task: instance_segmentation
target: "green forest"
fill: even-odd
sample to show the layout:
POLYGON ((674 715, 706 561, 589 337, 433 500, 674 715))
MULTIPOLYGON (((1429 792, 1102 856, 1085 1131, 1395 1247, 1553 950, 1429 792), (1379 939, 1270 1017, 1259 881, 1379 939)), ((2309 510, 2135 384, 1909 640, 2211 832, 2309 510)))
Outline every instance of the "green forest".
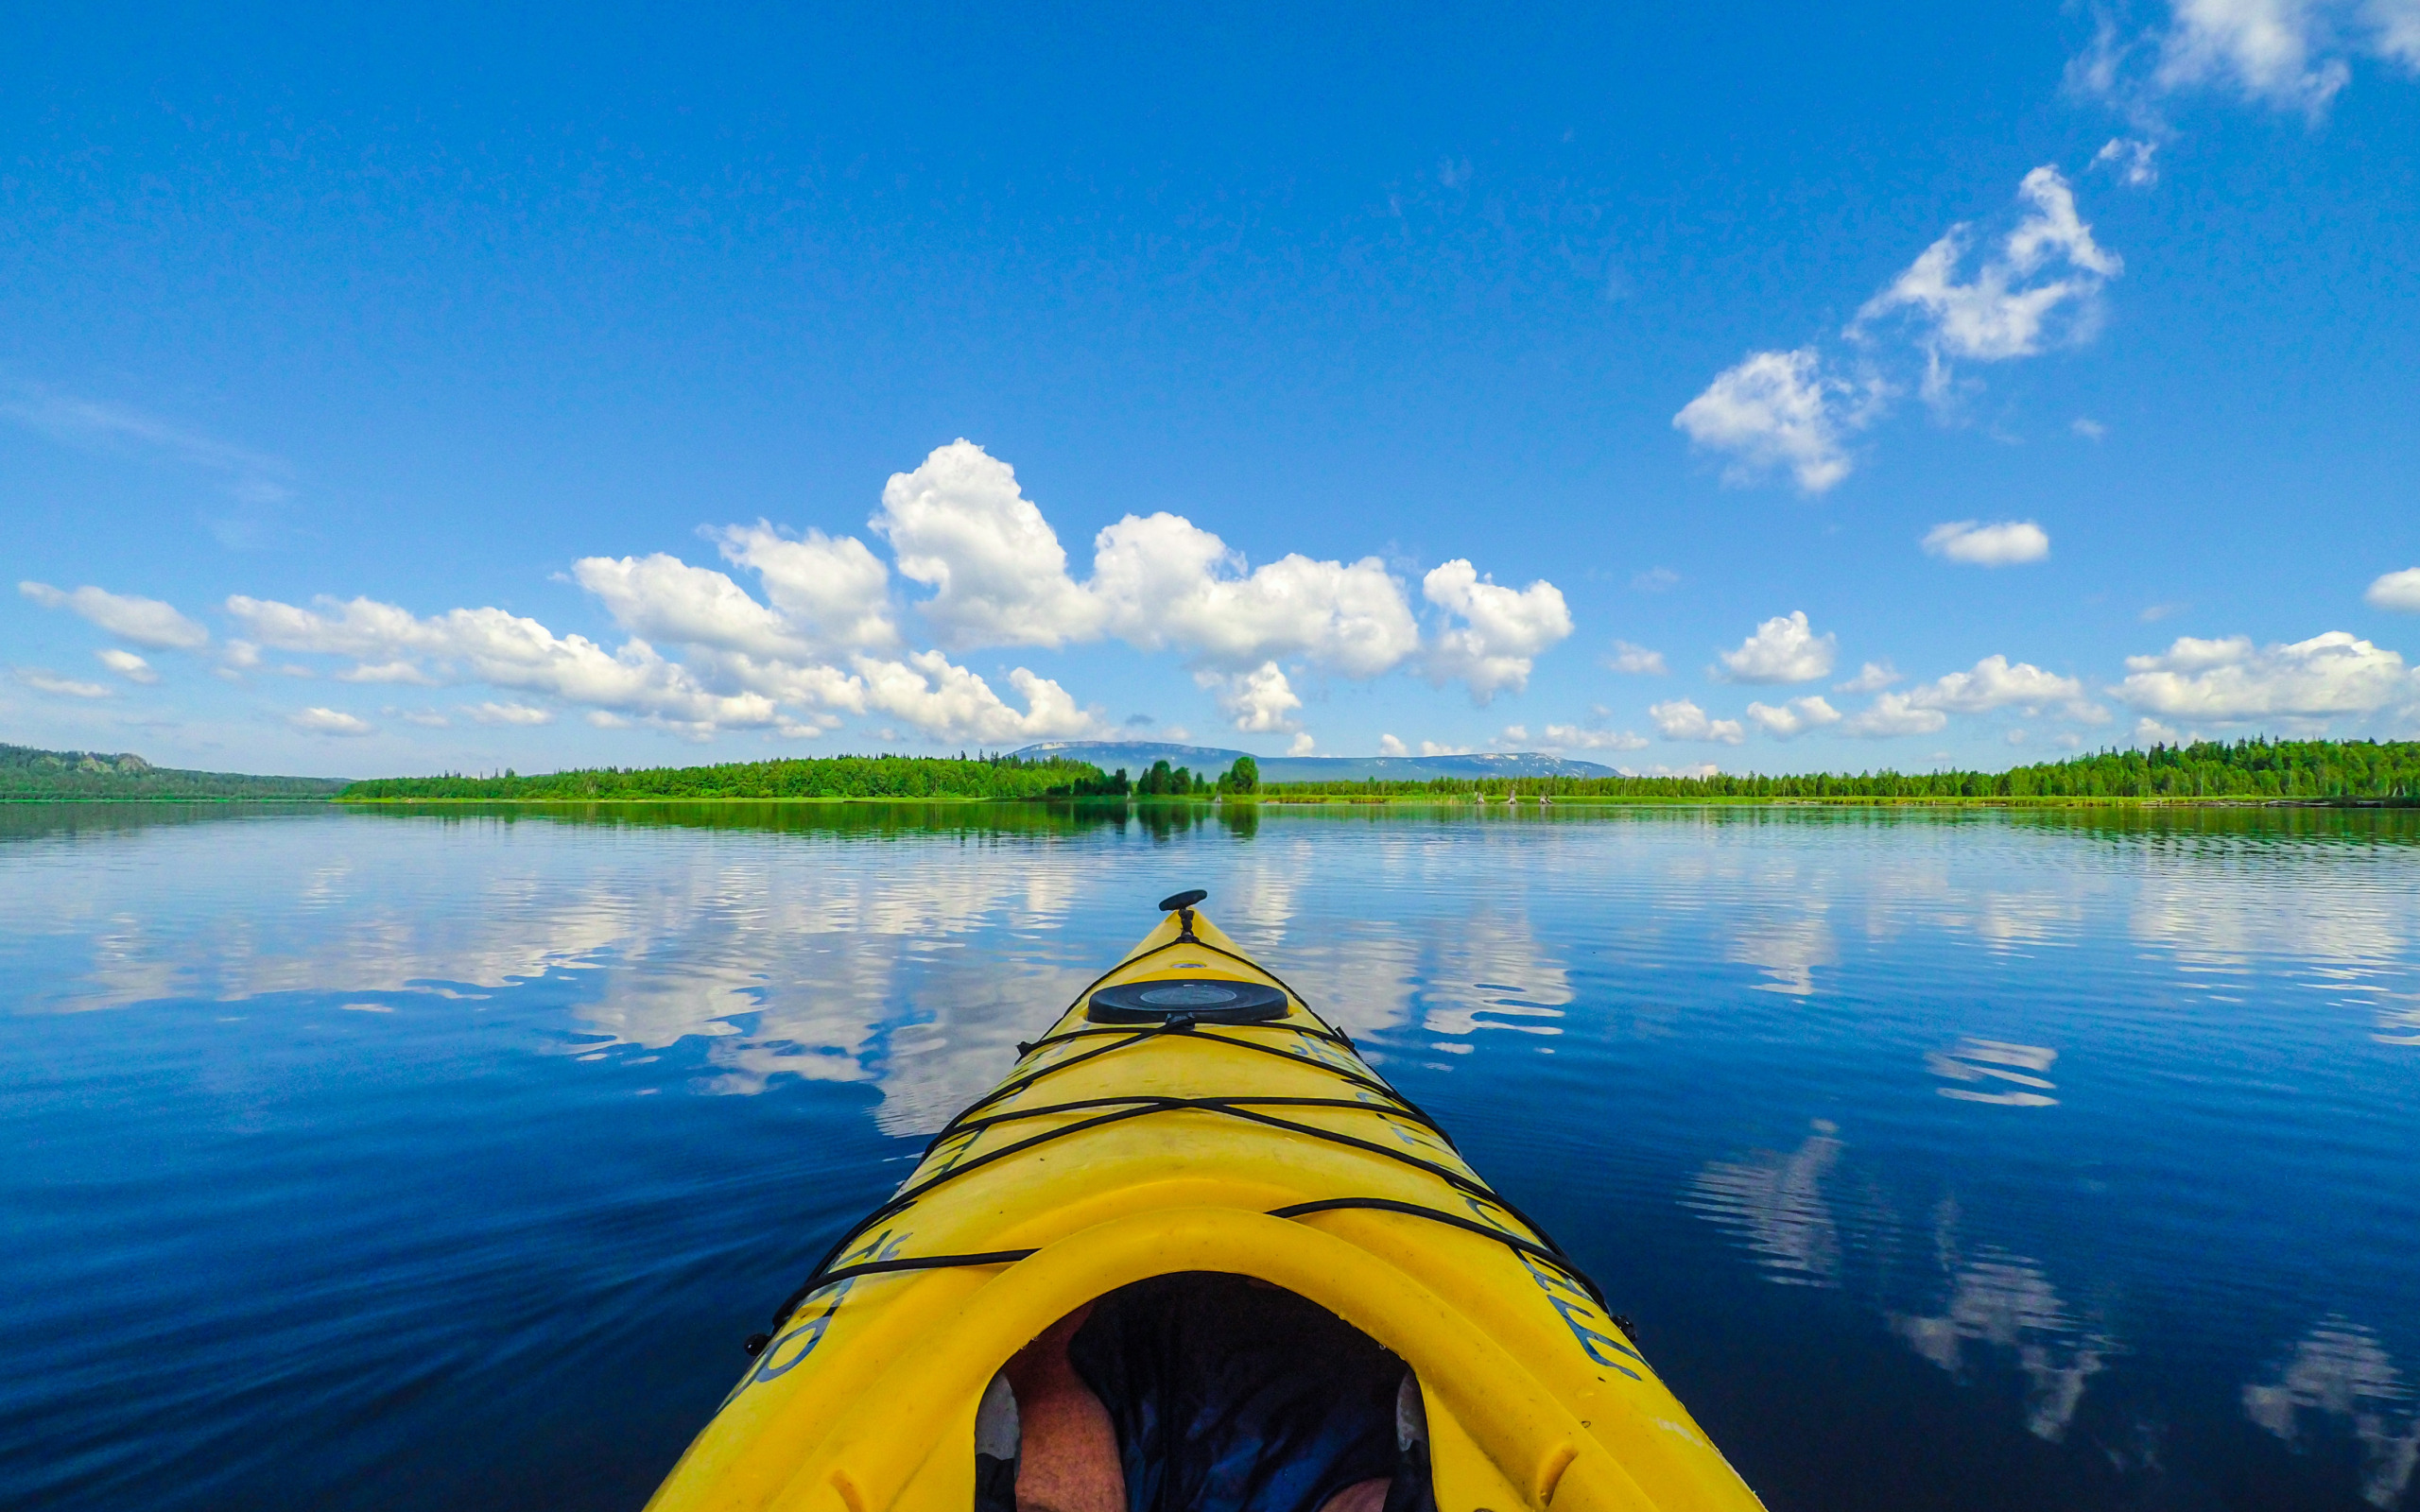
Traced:
POLYGON ((2411 802, 2420 792, 2420 742, 2249 740, 2111 750, 1993 773, 1966 771, 1778 775, 1721 774, 1706 777, 1541 778, 1270 784, 1270 797, 1500 798, 1510 793, 1576 799, 1675 800, 1873 799, 1929 800, 2210 799, 2411 802))
POLYGON ((1138 779, 1077 762, 1022 760, 1009 756, 937 758, 882 754, 870 757, 806 758, 678 768, 591 768, 527 778, 510 770, 500 775, 380 779, 351 783, 338 797, 342 801, 506 800, 562 800, 860 799, 1007 800, 1089 798, 1206 798, 1221 793, 1250 793, 1257 786, 1256 766, 1247 757, 1218 781, 1158 762, 1138 779))
POLYGON ((328 799, 346 785, 342 780, 243 775, 157 767, 136 754, 47 750, 0 744, 0 800, 328 799))
POLYGON ((779 760, 671 768, 586 768, 537 776, 453 774, 424 778, 390 778, 353 782, 338 795, 341 801, 458 799, 542 800, 873 799, 1030 799, 1073 795, 1079 783, 1098 782, 1103 774, 1089 765, 1051 761, 1034 762, 1005 756, 938 758, 886 754, 779 760))

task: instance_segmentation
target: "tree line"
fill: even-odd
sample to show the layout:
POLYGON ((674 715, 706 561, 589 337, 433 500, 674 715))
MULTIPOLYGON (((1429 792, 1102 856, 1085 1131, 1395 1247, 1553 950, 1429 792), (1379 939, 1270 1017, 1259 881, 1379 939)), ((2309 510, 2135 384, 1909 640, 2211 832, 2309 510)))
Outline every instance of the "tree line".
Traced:
POLYGON ((1028 799, 1063 795, 1077 782, 1099 777, 1098 769, 1087 764, 998 756, 929 757, 885 755, 785 759, 668 768, 595 767, 526 777, 509 769, 500 774, 378 779, 352 783, 337 797, 350 801, 428 799, 584 800, 855 798, 1028 799))
POLYGON ((1425 782, 1356 781, 1270 784, 1270 796, 1499 798, 1512 792, 1534 796, 1693 800, 1799 799, 2182 799, 2211 798, 2409 801, 2420 796, 2420 742, 2290 741, 2257 738, 2104 751, 1994 773, 1957 770, 1911 774, 1889 769, 1853 774, 1716 774, 1704 777, 1622 776, 1608 778, 1442 778, 1425 782))
POLYGON ((1217 778, 1157 761, 1138 780, 1124 771, 1103 772, 1089 762, 994 755, 946 757, 875 755, 869 757, 798 757, 771 762, 724 762, 712 767, 588 767, 525 778, 511 769, 483 774, 446 772, 439 777, 382 777, 348 785, 337 797, 362 804, 453 798, 504 800, 627 800, 638 799, 1179 799, 1251 795, 1262 785, 1259 763, 1244 756, 1217 778))
POLYGON ((378 779, 351 783, 337 796, 344 800, 592 800, 850 798, 1034 799, 1108 797, 1189 798, 1257 791, 1257 764, 1244 757, 1216 780, 1160 761, 1135 780, 1123 768, 1108 774, 1093 765, 1058 759, 1028 760, 1007 755, 941 758, 886 754, 868 757, 801 758, 675 768, 586 768, 525 778, 510 768, 496 774, 378 779))

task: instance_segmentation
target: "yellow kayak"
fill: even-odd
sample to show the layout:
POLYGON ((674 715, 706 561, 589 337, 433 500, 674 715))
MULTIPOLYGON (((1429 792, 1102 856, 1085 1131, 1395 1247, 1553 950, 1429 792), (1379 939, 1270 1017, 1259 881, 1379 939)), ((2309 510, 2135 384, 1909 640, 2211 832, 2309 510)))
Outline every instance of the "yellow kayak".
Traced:
POLYGON ((1008 1077, 950 1122, 897 1193, 843 1238, 752 1347, 751 1366, 648 1503, 657 1512, 773 1507, 806 1512, 1468 1512, 1757 1509, 1757 1500, 1651 1369, 1593 1281, 1461 1160, 1444 1131, 1359 1058, 1351 1040, 1201 916, 1198 890, 1166 901, 1161 924, 1028 1045, 1008 1077), (1045 1484, 1056 1464, 1094 1481, 1045 1484), (1152 1349, 1208 1364, 1155 1364, 1152 1349))

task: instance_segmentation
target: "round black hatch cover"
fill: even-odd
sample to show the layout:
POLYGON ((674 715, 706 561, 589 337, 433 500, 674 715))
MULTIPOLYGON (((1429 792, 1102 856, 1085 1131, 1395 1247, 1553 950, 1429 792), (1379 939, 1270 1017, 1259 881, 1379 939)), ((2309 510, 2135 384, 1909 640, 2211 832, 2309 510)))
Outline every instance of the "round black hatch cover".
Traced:
POLYGON ((1261 1022, 1283 1017, 1288 1010, 1288 1000, 1283 992, 1262 984, 1219 979, 1174 979, 1127 984, 1097 990, 1088 1001, 1087 1019, 1095 1023, 1152 1024, 1182 1017, 1207 1023, 1233 1023, 1261 1022))

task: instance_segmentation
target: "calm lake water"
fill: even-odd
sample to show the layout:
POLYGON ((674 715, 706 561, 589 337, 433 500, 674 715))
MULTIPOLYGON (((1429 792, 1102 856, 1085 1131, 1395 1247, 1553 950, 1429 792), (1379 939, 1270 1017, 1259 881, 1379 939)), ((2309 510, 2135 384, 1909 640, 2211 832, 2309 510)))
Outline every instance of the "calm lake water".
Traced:
POLYGON ((2420 1507, 2420 815, 2293 811, 2150 816, 1568 809, 1547 816, 1269 812, 1253 824, 955 809, 688 807, 512 814, 0 808, 0 1505, 116 1508, 637 1506, 740 1370, 751 1333, 845 1223, 888 1194, 923 1141, 1188 885, 1210 888, 1209 913, 1361 1038, 1373 1061, 1451 1126, 1480 1171, 1549 1228, 1637 1322, 1645 1350, 1772 1508, 2420 1507))

